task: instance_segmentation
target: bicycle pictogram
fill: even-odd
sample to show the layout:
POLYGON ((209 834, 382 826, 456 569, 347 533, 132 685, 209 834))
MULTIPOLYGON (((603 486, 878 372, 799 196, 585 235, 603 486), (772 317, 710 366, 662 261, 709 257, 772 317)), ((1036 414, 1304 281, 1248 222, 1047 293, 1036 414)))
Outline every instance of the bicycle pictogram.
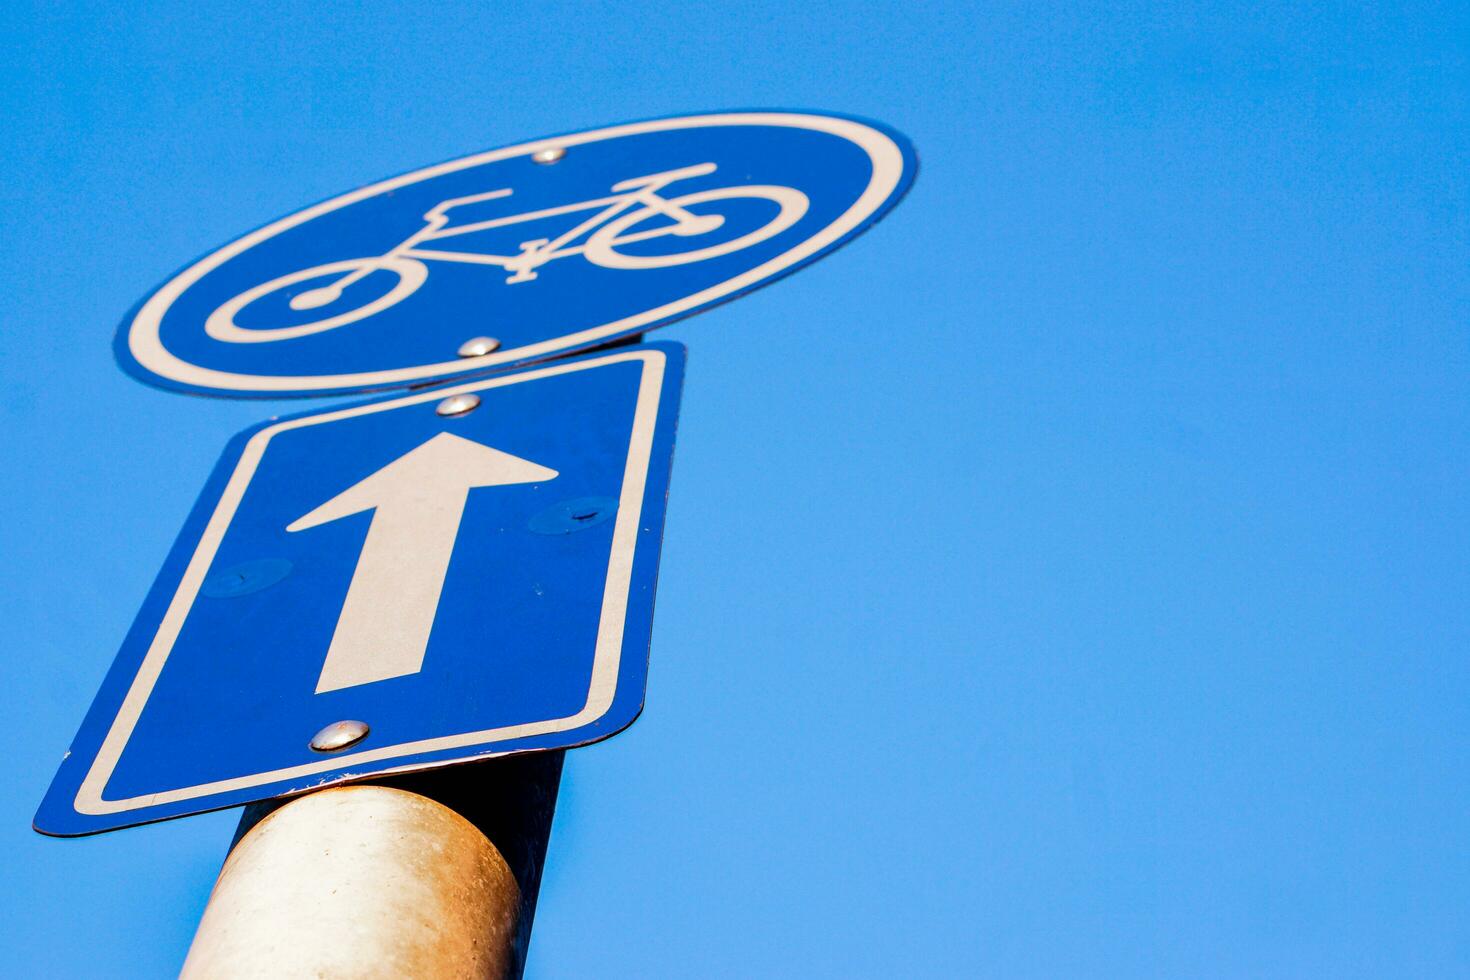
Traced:
POLYGON ((442 201, 424 215, 425 226, 382 255, 341 260, 299 270, 251 287, 218 307, 206 320, 205 332, 216 340, 234 343, 272 342, 320 333, 366 319, 401 302, 426 283, 429 273, 428 262, 450 262, 497 267, 511 273, 504 281, 511 286, 536 280, 538 269, 552 261, 579 255, 599 267, 624 270, 648 270, 700 262, 745 249, 775 236, 798 222, 808 210, 808 195, 789 186, 753 184, 712 188, 666 198, 659 193, 670 184, 715 173, 716 164, 708 162, 616 182, 610 196, 455 225, 449 213, 513 195, 509 187, 442 201), (522 241, 514 255, 430 247, 436 243, 498 228, 586 212, 597 212, 555 237, 522 241), (718 213, 694 213, 689 207, 737 199, 761 199, 777 204, 777 213, 765 223, 745 234, 712 244, 701 238, 723 227, 727 217, 718 213), (246 307, 281 291, 290 294, 286 305, 298 312, 322 309, 330 314, 320 319, 278 327, 242 326, 236 319, 246 307), (387 291, 340 313, 330 310, 350 287, 379 271, 394 275, 387 291), (692 249, 660 254, 640 254, 621 250, 625 245, 666 237, 696 239, 692 249), (290 295, 291 288, 320 279, 331 281, 290 295), (637 227, 660 217, 666 222, 641 230, 637 227))

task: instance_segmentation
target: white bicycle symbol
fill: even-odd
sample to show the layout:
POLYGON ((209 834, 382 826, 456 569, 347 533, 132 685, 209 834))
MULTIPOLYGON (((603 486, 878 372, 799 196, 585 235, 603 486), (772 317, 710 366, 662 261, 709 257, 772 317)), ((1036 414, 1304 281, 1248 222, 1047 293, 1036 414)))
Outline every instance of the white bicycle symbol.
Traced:
POLYGON ((698 262, 735 252, 775 236, 799 221, 808 209, 808 196, 794 188, 777 185, 746 185, 710 189, 665 199, 658 192, 675 181, 707 175, 716 171, 716 164, 706 163, 622 181, 611 186, 612 196, 450 227, 450 210, 509 196, 513 190, 503 189, 442 201, 425 215, 426 226, 383 255, 328 263, 290 273, 251 288, 224 303, 207 318, 205 329, 210 338, 233 343, 254 343, 284 340, 330 330, 370 317, 402 301, 423 285, 429 274, 424 260, 497 266, 511 272, 507 284, 523 283, 537 278, 536 269, 550 261, 579 254, 597 266, 629 270, 652 269, 698 262), (287 304, 296 312, 322 308, 341 298, 348 287, 377 271, 391 272, 398 278, 387 292, 358 307, 311 322, 276 328, 240 327, 235 318, 245 307, 271 294, 311 280, 337 275, 333 282, 292 295, 287 304), (713 245, 670 254, 642 255, 619 252, 619 246, 666 236, 694 237, 711 232, 725 224, 724 215, 690 213, 688 206, 733 199, 765 199, 778 204, 779 212, 765 224, 741 236, 713 245), (520 254, 506 255, 435 250, 422 245, 486 230, 594 209, 599 212, 554 239, 533 239, 519 244, 520 254), (629 230, 656 216, 671 219, 673 223, 642 231, 629 230))

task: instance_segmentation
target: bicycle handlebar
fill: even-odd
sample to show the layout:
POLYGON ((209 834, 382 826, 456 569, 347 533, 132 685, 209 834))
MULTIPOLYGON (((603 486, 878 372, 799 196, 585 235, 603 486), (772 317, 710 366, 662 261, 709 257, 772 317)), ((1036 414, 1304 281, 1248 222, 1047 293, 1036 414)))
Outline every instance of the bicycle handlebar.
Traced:
POLYGON ((611 190, 616 193, 639 189, 654 184, 664 184, 683 179, 706 175, 717 170, 715 163, 702 164, 624 180, 613 185, 611 190))

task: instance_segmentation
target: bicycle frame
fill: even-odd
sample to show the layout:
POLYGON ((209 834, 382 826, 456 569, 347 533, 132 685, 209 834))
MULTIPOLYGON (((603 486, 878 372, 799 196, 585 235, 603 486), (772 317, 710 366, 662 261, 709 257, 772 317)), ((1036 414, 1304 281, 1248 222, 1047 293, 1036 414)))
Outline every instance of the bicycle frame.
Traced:
POLYGON ((714 173, 716 164, 705 163, 621 181, 612 186, 610 196, 452 226, 451 215, 462 208, 512 195, 508 188, 443 200, 423 216, 424 226, 388 251, 375 256, 334 261, 291 272, 259 284, 222 303, 205 321, 205 334, 216 340, 234 343, 257 343, 301 337, 342 326, 375 314, 405 299, 427 280, 430 261, 494 266, 511 272, 507 284, 535 280, 537 268, 555 259, 579 254, 593 265, 622 270, 652 269, 698 262, 743 249, 787 229, 807 211, 808 198, 791 187, 752 184, 699 190, 665 199, 659 193, 672 182, 714 173), (292 311, 318 310, 340 299, 347 287, 381 270, 396 276, 388 291, 377 290, 368 301, 312 321, 275 327, 243 327, 234 319, 241 310, 269 293, 334 276, 327 284, 291 293, 286 304, 292 311), (762 199, 778 206, 778 213, 758 228, 712 243, 706 239, 689 248, 649 255, 618 251, 622 245, 671 235, 696 238, 723 226, 727 217, 718 211, 700 214, 687 208, 734 198, 762 199), (507 255, 429 246, 483 231, 589 211, 594 213, 555 237, 520 242, 519 254, 507 255), (650 230, 634 231, 658 215, 669 221, 650 230))
MULTIPOLYGON (((425 214, 426 226, 388 252, 383 258, 400 257, 499 266, 513 273, 506 283, 526 282, 538 277, 534 270, 552 260, 581 253, 584 246, 570 244, 635 205, 665 214, 676 222, 675 226, 625 236, 621 241, 632 242, 670 234, 693 235, 717 226, 723 218, 696 215, 660 197, 658 192, 667 185, 678 180, 707 175, 717 170, 712 162, 621 181, 612 187, 612 196, 451 227, 449 212, 455 208, 511 196, 510 188, 445 200, 425 214), (447 251, 419 247, 421 244, 593 209, 600 211, 553 239, 533 239, 519 244, 520 254, 512 255, 447 251)), ((339 291, 373 271, 366 266, 344 277, 332 286, 339 291)))

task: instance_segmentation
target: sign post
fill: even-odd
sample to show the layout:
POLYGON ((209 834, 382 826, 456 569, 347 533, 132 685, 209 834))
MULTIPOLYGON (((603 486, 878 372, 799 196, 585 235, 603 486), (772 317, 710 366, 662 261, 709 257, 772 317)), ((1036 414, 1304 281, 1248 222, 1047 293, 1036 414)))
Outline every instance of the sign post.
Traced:
POLYGON ((299 976, 387 977, 518 977, 525 962, 562 762, 562 752, 547 752, 381 779, 249 807, 189 952, 184 976, 233 978, 299 976), (384 792, 347 798, 368 786, 384 792))
POLYGON ((119 364, 143 382, 183 393, 257 398, 389 392, 385 397, 262 422, 230 441, 152 587, 34 820, 42 833, 75 837, 237 805, 248 807, 184 968, 186 977, 500 977, 521 972, 565 750, 614 736, 643 710, 657 571, 684 360, 681 345, 639 342, 643 332, 715 306, 783 276, 846 243, 888 212, 912 183, 917 163, 907 139, 880 124, 818 112, 736 111, 648 120, 532 141, 440 163, 356 189, 267 224, 183 267, 127 315, 115 338, 119 364))
POLYGON ((511 969, 521 895, 509 866, 486 836, 453 810, 418 794, 376 785, 350 785, 296 798, 261 821, 234 847, 224 865, 181 974, 201 980, 289 977, 504 977, 511 969))

